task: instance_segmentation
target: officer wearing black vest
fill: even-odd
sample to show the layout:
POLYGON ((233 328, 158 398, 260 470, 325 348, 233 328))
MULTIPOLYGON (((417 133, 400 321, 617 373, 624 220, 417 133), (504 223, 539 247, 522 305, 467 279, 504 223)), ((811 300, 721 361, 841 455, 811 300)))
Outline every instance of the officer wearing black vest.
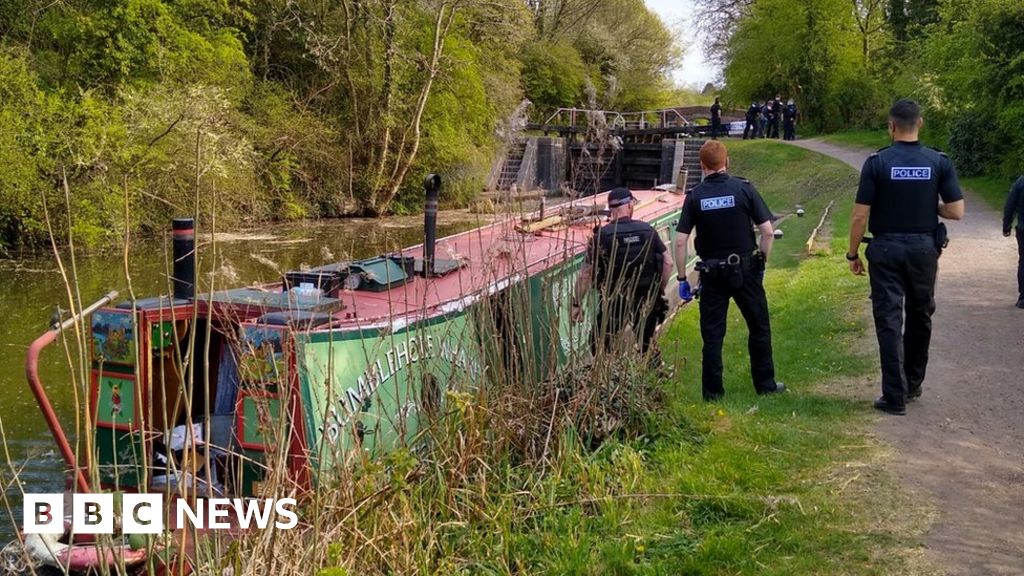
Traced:
POLYGON ((758 124, 760 120, 761 107, 757 102, 753 102, 746 113, 745 118, 746 122, 743 135, 743 139, 756 138, 758 130, 758 124))
POLYGON ((607 351, 629 323, 642 336, 641 345, 645 354, 649 351, 656 328, 665 318, 669 309, 663 293, 671 273, 671 262, 666 256, 666 247, 656 231, 647 222, 632 220, 635 198, 627 187, 612 189, 608 196, 610 220, 606 225, 596 228, 577 281, 573 303, 573 318, 578 321, 582 317, 581 300, 591 287, 597 288, 600 296, 595 323, 594 350, 597 354, 597 342, 602 341, 607 351))
POLYGON ((785 391, 785 386, 775 380, 769 313, 763 285, 764 266, 773 244, 772 214, 750 181, 727 174, 728 158, 725 146, 716 140, 703 145, 699 154, 704 180, 689 193, 681 212, 674 249, 680 284, 680 296, 685 299, 689 294, 689 285, 685 278, 689 236, 696 229, 695 247, 700 260, 697 266, 701 281, 700 326, 703 342, 702 395, 707 402, 717 400, 724 396, 722 354, 730 298, 735 301, 746 321, 749 333, 748 345, 753 383, 758 395, 785 391), (755 252, 754 224, 761 233, 759 251, 755 252))
POLYGON ((865 270, 857 251, 867 228, 874 236, 865 252, 869 265, 872 305, 881 362, 882 396, 873 403, 877 409, 891 414, 904 415, 906 402, 920 396, 927 366, 932 325, 931 317, 935 309, 934 292, 939 256, 945 244, 945 225, 939 223, 938 217, 957 221, 964 215, 964 202, 953 165, 946 154, 919 144, 918 135, 923 122, 919 106, 913 100, 899 100, 889 111, 889 129, 894 144, 870 155, 864 163, 851 220, 848 259, 851 272, 860 276, 865 270))
POLYGON ((777 139, 781 135, 779 130, 784 108, 781 98, 781 94, 777 94, 770 104, 771 108, 769 119, 770 124, 768 138, 777 139))
POLYGON ((1016 218, 1016 238, 1018 246, 1018 267, 1017 271, 1018 291, 1017 308, 1024 309, 1024 176, 1020 176, 1011 189, 1004 206, 1002 227, 1004 236, 1008 238, 1011 234, 1011 226, 1016 218))
POLYGON ((783 112, 784 140, 791 141, 796 140, 795 129, 798 113, 797 107, 792 99, 790 99, 787 104, 783 112))
POLYGON ((717 138, 721 131, 721 113, 722 107, 720 103, 720 98, 716 97, 713 104, 710 109, 712 130, 711 135, 713 139, 717 138))

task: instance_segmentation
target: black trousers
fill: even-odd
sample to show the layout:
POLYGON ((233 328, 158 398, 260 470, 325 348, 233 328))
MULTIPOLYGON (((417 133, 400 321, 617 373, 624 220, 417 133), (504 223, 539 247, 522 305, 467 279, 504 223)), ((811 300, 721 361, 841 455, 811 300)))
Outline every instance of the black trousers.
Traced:
POLYGON ((712 119, 711 123, 712 127, 712 138, 717 138, 721 131, 721 119, 712 119))
POLYGON ((872 305, 881 363, 883 397, 889 402, 899 406, 904 405, 908 393, 916 393, 921 387, 926 375, 932 326, 931 317, 935 310, 934 292, 938 266, 938 254, 932 234, 877 234, 866 250, 869 266, 872 305))
POLYGON ((1018 297, 1019 301, 1024 301, 1024 228, 1016 228, 1016 237, 1018 245, 1018 268, 1017 272, 1018 290, 1018 297))
POLYGON ((791 120, 784 120, 784 140, 790 141, 795 140, 795 122, 791 120))
POLYGON ((724 395, 722 352, 724 339, 726 335, 728 310, 730 299, 735 301, 745 319, 749 333, 748 347, 753 385, 758 392, 769 392, 776 388, 768 307, 763 285, 763 270, 751 259, 744 259, 739 266, 701 272, 700 327, 703 342, 702 391, 704 399, 714 399, 724 395))
POLYGON ((747 119, 746 122, 743 135, 743 139, 747 139, 751 137, 757 137, 758 128, 755 124, 756 120, 747 119))
POLYGON ((769 121, 769 133, 766 138, 779 139, 779 121, 777 118, 769 121))

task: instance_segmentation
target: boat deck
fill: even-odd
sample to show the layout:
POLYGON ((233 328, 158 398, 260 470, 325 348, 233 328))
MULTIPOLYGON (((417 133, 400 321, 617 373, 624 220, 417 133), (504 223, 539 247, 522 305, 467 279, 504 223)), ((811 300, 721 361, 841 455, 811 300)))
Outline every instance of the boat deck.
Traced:
MULTIPOLYGON (((506 218, 492 224, 440 239, 436 242, 435 259, 458 261, 462 266, 446 275, 427 278, 417 275, 405 284, 379 292, 340 290, 331 297, 292 296, 283 291, 283 284, 270 285, 263 289, 246 289, 213 294, 212 303, 257 306, 267 309, 302 311, 306 317, 330 314, 330 321, 320 323, 317 329, 350 330, 389 328, 393 330, 439 315, 460 310, 480 297, 500 290, 521 277, 536 274, 583 253, 596 225, 607 220, 597 212, 605 207, 607 193, 551 207, 546 212, 551 215, 572 211, 593 214, 545 227, 535 232, 521 231, 522 223, 518 218, 506 218)), ((656 190, 633 191, 638 202, 633 218, 651 221, 680 210, 685 195, 656 190)), ((403 257, 423 258, 423 244, 401 250, 403 257)))

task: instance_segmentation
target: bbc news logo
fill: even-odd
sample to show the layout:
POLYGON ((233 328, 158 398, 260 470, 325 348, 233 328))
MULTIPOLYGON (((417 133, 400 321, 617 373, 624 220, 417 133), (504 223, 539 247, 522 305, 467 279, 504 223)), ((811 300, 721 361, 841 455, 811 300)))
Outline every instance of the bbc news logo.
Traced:
MULTIPOLYGON (((190 527, 210 530, 239 528, 246 529, 253 528, 266 529, 272 525, 278 529, 292 529, 299 523, 295 509, 297 502, 294 498, 271 499, 213 498, 198 500, 192 505, 182 499, 176 499, 174 510, 177 528, 190 527)), ((74 534, 113 534, 116 518, 122 534, 159 534, 164 532, 164 498, 162 494, 124 494, 119 495, 120 506, 115 506, 114 494, 72 494, 71 529, 74 534)), ((64 494, 24 494, 23 526, 25 534, 63 534, 66 528, 64 515, 64 494)))

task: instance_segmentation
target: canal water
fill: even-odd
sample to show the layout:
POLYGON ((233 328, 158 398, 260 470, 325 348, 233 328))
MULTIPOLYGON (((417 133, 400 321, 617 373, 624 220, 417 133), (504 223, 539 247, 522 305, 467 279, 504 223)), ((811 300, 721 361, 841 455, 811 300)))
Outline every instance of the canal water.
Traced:
MULTIPOLYGON (((0 546, 11 540, 21 524, 22 492, 61 492, 64 488, 63 463, 27 384, 24 371, 25 353, 29 344, 47 328, 56 307, 68 308, 67 289, 52 254, 33 254, 0 259, 0 439, 0 487, 4 494, 0 506, 0 546)), ((294 224, 215 235, 213 239, 199 230, 199 288, 212 277, 216 287, 225 288, 279 280, 284 271, 345 260, 369 257, 422 243, 422 217, 398 217, 380 220, 362 219, 294 224)), ((121 299, 128 299, 128 286, 122 252, 77 257, 77 286, 85 306, 111 291, 119 290, 121 299)), ((169 239, 145 242, 131 247, 128 260, 132 287, 139 298, 168 293, 169 239)), ((54 407, 66 430, 75 430, 75 392, 71 383, 72 370, 59 340, 44 351, 40 361, 40 374, 54 407)), ((439 237, 459 232, 487 223, 467 213, 453 212, 439 215, 439 237)), ((69 254, 62 254, 65 266, 70 266, 69 254)))

